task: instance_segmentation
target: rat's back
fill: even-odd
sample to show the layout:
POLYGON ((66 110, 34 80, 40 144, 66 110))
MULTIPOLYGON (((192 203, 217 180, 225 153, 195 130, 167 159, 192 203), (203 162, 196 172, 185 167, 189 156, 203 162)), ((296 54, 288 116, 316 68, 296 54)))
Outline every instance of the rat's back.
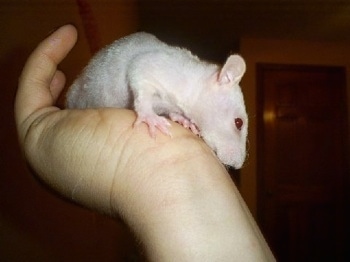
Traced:
POLYGON ((67 108, 89 108, 108 107, 131 108, 133 101, 132 93, 127 81, 127 70, 129 70, 129 64, 139 55, 153 50, 167 48, 165 44, 152 35, 144 32, 139 32, 120 39, 114 42, 100 51, 94 56, 78 78, 74 81, 67 94, 67 108))

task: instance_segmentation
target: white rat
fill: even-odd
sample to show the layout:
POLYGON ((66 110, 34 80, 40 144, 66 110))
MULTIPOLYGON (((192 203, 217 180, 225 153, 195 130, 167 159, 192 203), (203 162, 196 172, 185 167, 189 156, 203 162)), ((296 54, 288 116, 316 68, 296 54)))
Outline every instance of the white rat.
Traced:
POLYGON ((244 60, 238 55, 230 55, 222 67, 215 64, 202 61, 186 49, 167 45, 152 35, 144 32, 140 32, 125 37, 104 48, 95 55, 79 77, 74 81, 67 94, 67 108, 86 108, 113 107, 134 109, 138 115, 135 125, 145 122, 148 126, 151 136, 155 136, 157 129, 170 136, 168 128, 170 124, 166 117, 181 124, 185 127, 191 129, 193 133, 200 135, 204 140, 216 153, 219 159, 226 165, 232 166, 237 169, 241 167, 245 159, 246 153, 246 143, 248 120, 243 97, 239 83, 246 69, 244 60))

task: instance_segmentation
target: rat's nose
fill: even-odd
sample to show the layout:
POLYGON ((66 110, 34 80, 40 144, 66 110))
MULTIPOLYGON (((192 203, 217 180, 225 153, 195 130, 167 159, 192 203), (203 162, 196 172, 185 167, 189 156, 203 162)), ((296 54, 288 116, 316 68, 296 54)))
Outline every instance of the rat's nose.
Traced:
POLYGON ((243 120, 240 118, 235 118, 235 124, 238 130, 242 130, 241 129, 243 125, 243 120))

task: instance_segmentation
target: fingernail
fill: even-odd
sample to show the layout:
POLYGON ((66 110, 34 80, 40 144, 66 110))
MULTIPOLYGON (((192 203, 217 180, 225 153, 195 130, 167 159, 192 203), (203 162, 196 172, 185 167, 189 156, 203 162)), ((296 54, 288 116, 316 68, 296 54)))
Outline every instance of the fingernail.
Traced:
POLYGON ((75 27, 76 27, 75 24, 76 23, 68 23, 66 24, 54 27, 53 29, 48 32, 45 38, 49 37, 51 35, 55 32, 60 28, 67 25, 71 25, 75 27))

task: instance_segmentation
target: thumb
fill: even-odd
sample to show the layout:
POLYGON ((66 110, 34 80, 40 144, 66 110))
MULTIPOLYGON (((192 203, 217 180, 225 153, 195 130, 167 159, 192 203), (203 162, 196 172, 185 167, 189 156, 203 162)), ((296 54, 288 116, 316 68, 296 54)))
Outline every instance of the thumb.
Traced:
MULTIPOLYGON (((57 66, 66 56, 76 42, 77 38, 77 30, 71 25, 66 25, 61 27, 40 43, 36 49, 32 52, 25 65, 19 80, 19 84, 15 101, 15 115, 17 127, 19 131, 25 134, 27 130, 22 125, 30 116, 42 109, 53 106, 57 97, 57 89, 59 89, 64 81, 62 77, 62 73, 55 71, 57 70, 57 66)), ((31 123, 27 123, 26 126, 29 127, 31 123)))

